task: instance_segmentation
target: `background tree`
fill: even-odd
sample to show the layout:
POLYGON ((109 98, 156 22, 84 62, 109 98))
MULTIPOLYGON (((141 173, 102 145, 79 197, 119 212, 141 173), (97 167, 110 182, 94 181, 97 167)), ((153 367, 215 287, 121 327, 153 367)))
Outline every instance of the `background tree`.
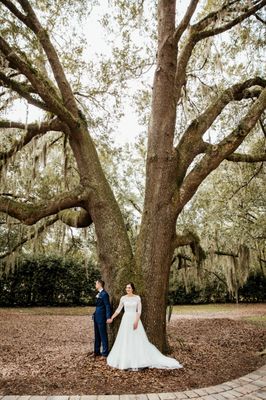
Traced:
MULTIPOLYGON (((98 257, 103 276, 116 303, 127 280, 132 279, 137 283, 143 298, 145 327, 152 342, 162 349, 165 344, 166 325, 165 320, 169 273, 174 252, 177 247, 195 243, 195 237, 175 229, 178 218, 205 178, 225 160, 250 163, 265 161, 265 151, 256 155, 236 152, 262 116, 266 103, 265 80, 250 68, 240 81, 233 76, 225 82, 216 72, 215 64, 209 66, 208 57, 214 53, 216 35, 222 35, 229 47, 242 29, 252 30, 258 40, 264 22, 259 12, 266 5, 266 0, 248 1, 203 2, 191 0, 183 16, 177 20, 178 9, 174 0, 159 0, 156 11, 152 2, 113 1, 111 5, 119 26, 131 18, 132 22, 122 31, 120 48, 114 48, 115 61, 110 69, 103 61, 98 81, 105 90, 122 88, 127 77, 133 74, 130 61, 138 62, 142 54, 134 51, 133 35, 129 33, 142 13, 145 22, 145 7, 152 7, 157 19, 157 30, 150 39, 156 39, 156 63, 153 83, 147 142, 145 190, 141 221, 137 238, 133 249, 122 212, 112 189, 108 171, 104 171, 100 156, 100 145, 92 136, 93 128, 102 122, 91 116, 89 107, 82 107, 79 98, 83 82, 81 74, 87 71, 75 58, 82 51, 73 38, 70 42, 72 56, 61 50, 60 44, 51 38, 57 28, 63 27, 72 2, 65 2, 61 15, 60 0, 52 7, 41 1, 17 0, 1 0, 1 34, 0 41, 1 63, 0 79, 3 89, 2 97, 7 104, 19 97, 44 111, 43 121, 34 123, 1 120, 0 128, 18 130, 22 133, 0 154, 4 165, 10 164, 20 151, 50 134, 53 140, 63 133, 61 162, 64 166, 60 183, 51 194, 48 182, 43 198, 34 193, 34 185, 19 194, 8 186, 9 170, 4 174, 5 188, 0 198, 0 210, 27 225, 32 225, 45 218, 55 215, 68 225, 83 227, 93 224, 96 233, 98 257), (202 81, 201 73, 194 75, 198 70, 206 72, 206 82, 202 81), (121 83, 109 79, 115 71, 121 83), (220 131, 221 121, 228 121, 227 128, 220 131), (206 58, 202 65, 198 53, 204 53, 206 58), (181 108, 185 117, 180 119, 181 108), (237 111, 237 118, 230 118, 237 111)), ((85 85, 87 92, 85 97, 97 99, 98 91, 85 85)), ((74 3, 80 18, 82 14, 77 2, 74 3)), ((240 68, 236 60, 231 65, 240 68)), ((83 7, 87 5, 85 1, 78 3, 83 7)))
POLYGON ((0 274, 0 302, 1 306, 47 306, 94 305, 95 297, 94 285, 96 280, 99 276, 99 271, 96 270, 94 265, 90 263, 85 271, 82 259, 69 256, 60 257, 52 254, 49 255, 29 256, 18 258, 12 272, 0 274))
MULTIPOLYGON (((185 226, 192 232, 197 232, 206 256, 200 268, 191 251, 187 248, 179 248, 176 252, 174 259, 173 270, 180 271, 172 278, 180 287, 181 281, 187 290, 196 288, 202 293, 204 288, 210 287, 211 281, 215 283, 212 296, 218 299, 215 288, 222 286, 222 290, 229 293, 237 302, 239 290, 251 276, 257 275, 266 276, 264 205, 266 200, 263 188, 263 182, 265 174, 265 167, 263 163, 255 164, 224 162, 219 169, 206 179, 190 203, 189 212, 182 212, 178 223, 180 227, 185 226)), ((258 140, 259 135, 251 140, 247 140, 246 150, 255 155, 264 145, 263 140, 258 140)), ((172 284, 171 290, 175 292, 175 285, 172 284)))

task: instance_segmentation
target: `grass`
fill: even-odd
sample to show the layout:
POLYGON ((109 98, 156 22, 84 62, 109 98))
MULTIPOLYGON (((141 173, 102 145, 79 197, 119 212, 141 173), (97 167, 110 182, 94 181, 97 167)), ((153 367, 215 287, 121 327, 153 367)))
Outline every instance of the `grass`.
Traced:
POLYGON ((234 310, 236 310, 240 307, 247 306, 245 305, 239 304, 241 305, 231 304, 202 304, 198 305, 183 305, 181 306, 175 305, 173 309, 173 312, 179 314, 189 314, 206 313, 210 313, 223 311, 230 312, 234 310))
POLYGON ((74 316, 84 316, 92 314, 94 310, 94 307, 35 307, 21 308, 19 307, 15 308, 11 307, 13 308, 0 308, 0 311, 5 313, 18 313, 34 315, 53 315, 74 316))
POLYGON ((243 320, 259 327, 263 327, 266 328, 266 315, 262 315, 264 316, 251 316, 243 317, 242 320, 243 320))
MULTIPOLYGON (((92 314, 94 311, 95 307, 91 307, 85 306, 87 307, 35 307, 23 308, 19 307, 15 308, 0 308, 1 313, 20 313, 34 315, 52 315, 75 316, 84 316, 92 314)), ((240 305, 232 304, 205 304, 201 305, 185 305, 177 306, 177 305, 173 307, 173 313, 178 314, 192 314, 205 313, 228 312, 228 313, 252 306, 252 304, 238 304, 240 305)), ((261 318, 263 319, 263 323, 266 323, 266 317, 259 317, 256 316, 252 317, 242 317, 249 321, 254 322, 258 321, 261 322, 261 318)))

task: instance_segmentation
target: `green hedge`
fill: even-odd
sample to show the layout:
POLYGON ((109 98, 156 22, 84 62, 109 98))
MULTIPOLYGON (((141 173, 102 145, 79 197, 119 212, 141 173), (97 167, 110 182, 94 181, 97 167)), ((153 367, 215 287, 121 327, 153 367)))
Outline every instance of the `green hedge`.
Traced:
POLYGON ((249 277, 247 282, 245 283, 243 287, 239 289, 239 298, 240 296, 241 301, 246 302, 253 302, 251 303, 260 302, 265 302, 266 300, 266 277, 261 270, 256 272, 252 273, 249 277))
MULTIPOLYGON (((175 290, 169 293, 169 304, 201 304, 235 302, 229 294, 226 286, 214 280, 212 281, 207 281, 204 287, 200 288, 196 285, 191 287, 187 294, 183 284, 184 283, 178 282, 175 290)), ((251 273, 247 281, 242 288, 239 289, 239 302, 266 302, 266 277, 261 270, 251 273)))
POLYGON ((27 257, 19 260, 13 272, 6 274, 4 272, 0 278, 0 306, 35 306, 80 305, 87 305, 94 304, 95 300, 95 280, 99 277, 99 273, 93 265, 88 265, 87 274, 84 265, 75 259, 71 258, 64 258, 52 255, 50 256, 27 257))
MULTIPOLYGON (((63 306, 86 305, 94 305, 95 301, 95 281, 99 276, 99 272, 93 264, 89 264, 86 271, 83 263, 73 258, 64 258, 54 255, 49 256, 37 256, 25 257, 19 260, 14 270, 7 275, 4 272, 0 277, 0 306, 63 306)), ((190 292, 186 293, 184 286, 181 282, 177 283, 176 289, 169 294, 169 300, 170 304, 196 304, 225 302, 234 301, 229 297, 226 286, 214 280, 207 282, 204 288, 200 289, 196 286, 190 288, 190 292)), ((266 302, 266 278, 262 271, 258 271, 250 275, 245 285, 239 291, 239 301, 248 302, 266 302)))

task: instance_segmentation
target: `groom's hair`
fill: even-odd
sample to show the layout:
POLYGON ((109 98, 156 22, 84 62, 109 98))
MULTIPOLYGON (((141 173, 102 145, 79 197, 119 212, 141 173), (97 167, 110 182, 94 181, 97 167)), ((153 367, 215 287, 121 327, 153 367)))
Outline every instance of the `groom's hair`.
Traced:
POLYGON ((97 280, 101 285, 103 289, 105 285, 105 282, 101 279, 97 279, 97 280))

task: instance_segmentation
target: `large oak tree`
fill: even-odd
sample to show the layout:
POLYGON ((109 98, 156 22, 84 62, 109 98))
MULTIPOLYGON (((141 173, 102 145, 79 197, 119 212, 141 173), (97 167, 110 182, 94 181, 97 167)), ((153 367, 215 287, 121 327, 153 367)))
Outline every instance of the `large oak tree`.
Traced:
POLYGON ((49 216, 55 216, 70 226, 85 227, 93 224, 97 238, 99 264, 115 305, 127 280, 136 281, 142 295, 144 308, 143 320, 151 341, 161 349, 165 346, 166 323, 165 319, 169 274, 172 258, 176 248, 192 243, 195 239, 193 235, 175 231, 178 217, 206 177, 225 160, 237 162, 257 162, 266 160, 266 154, 253 155, 235 152, 262 117, 266 104, 266 81, 261 76, 252 76, 244 80, 240 79, 217 95, 215 91, 206 109, 191 120, 187 127, 176 135, 177 120, 177 108, 184 94, 189 79, 188 66, 198 46, 208 39, 221 34, 248 20, 263 24, 263 20, 258 13, 266 4, 266 0, 225 1, 214 11, 209 12, 194 21, 195 12, 202 2, 198 0, 191 0, 182 19, 177 23, 177 8, 175 0, 159 0, 157 7, 157 46, 156 65, 152 90, 152 100, 148 131, 145 194, 142 217, 136 244, 133 251, 121 211, 100 161, 95 141, 92 137, 87 117, 81 111, 56 47, 50 37, 49 32, 40 21, 40 17, 35 8, 36 3, 28 0, 0 0, 1 10, 11 18, 13 34, 8 31, 5 24, 0 38, 0 54, 1 58, 0 81, 2 88, 8 88, 8 95, 20 97, 54 117, 39 123, 24 124, 13 120, 0 120, 2 132, 14 128, 23 132, 22 138, 0 153, 3 165, 34 139, 38 140, 48 133, 61 132, 70 146, 79 176, 79 183, 74 187, 42 201, 34 201, 34 194, 28 199, 18 199, 15 193, 2 193, 0 197, 0 211, 28 225, 32 225, 49 216), (249 107, 234 127, 232 118, 232 130, 214 144, 206 140, 206 134, 227 106, 233 103, 242 107, 242 100, 249 107), (25 45, 30 38, 34 38, 41 59, 45 59, 45 65, 33 63, 25 45), (24 40, 13 41, 16 30, 24 35, 24 40))

